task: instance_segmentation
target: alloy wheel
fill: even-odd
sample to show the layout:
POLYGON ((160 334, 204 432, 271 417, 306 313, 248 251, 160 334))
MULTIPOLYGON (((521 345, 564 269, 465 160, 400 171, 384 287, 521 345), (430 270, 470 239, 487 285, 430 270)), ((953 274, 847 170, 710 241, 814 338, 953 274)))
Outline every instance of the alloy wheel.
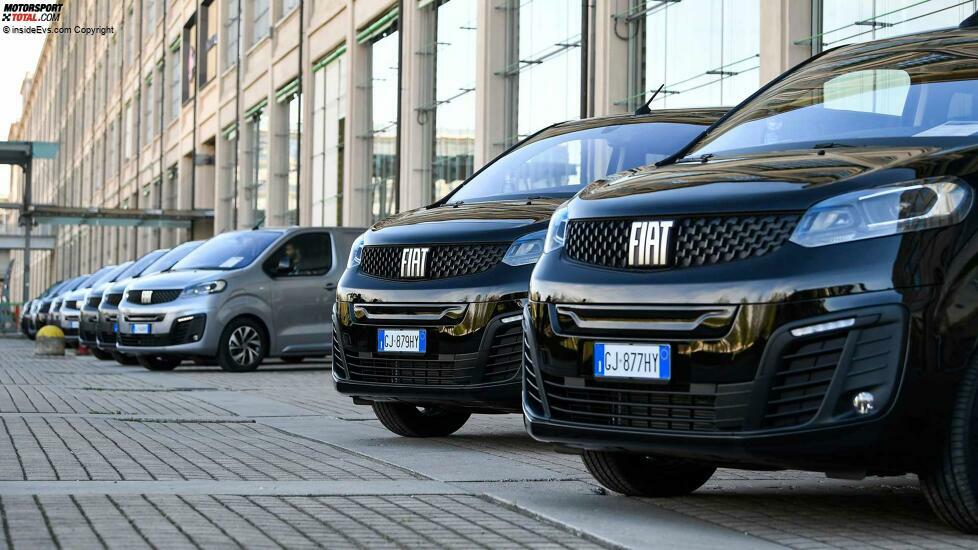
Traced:
POLYGON ((262 346, 261 337, 257 330, 250 326, 244 325, 237 328, 231 333, 228 344, 228 351, 235 362, 240 365, 250 365, 260 360, 262 353, 262 346))

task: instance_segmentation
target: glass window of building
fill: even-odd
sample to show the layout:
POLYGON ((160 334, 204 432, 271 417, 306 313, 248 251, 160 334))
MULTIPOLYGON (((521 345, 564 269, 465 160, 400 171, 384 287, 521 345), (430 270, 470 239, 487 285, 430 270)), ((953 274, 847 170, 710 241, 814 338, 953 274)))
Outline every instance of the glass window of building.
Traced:
POLYGON ((134 16, 134 10, 132 5, 130 4, 126 18, 127 25, 125 31, 125 65, 130 66, 134 63, 135 55, 135 42, 137 31, 137 25, 134 16))
POLYGON ((252 27, 251 46, 253 46, 268 35, 269 29, 269 22, 270 0, 254 0, 251 5, 252 9, 252 27))
POLYGON ((182 96, 184 103, 194 96, 196 90, 197 66, 196 23, 196 16, 192 16, 184 26, 182 39, 183 47, 183 83, 182 96))
POLYGON ((844 44, 863 42, 906 34, 956 26, 978 9, 978 1, 948 0, 818 0, 821 17, 812 44, 814 52, 844 44))
POLYGON ((146 29, 148 33, 153 33, 156 20, 156 11, 157 9, 155 0, 144 0, 143 6, 144 20, 144 29, 146 29))
POLYGON ((226 153, 223 157, 225 159, 222 166, 224 173, 223 177, 227 183, 225 187, 228 196, 222 197, 223 201, 230 207, 229 211, 231 218, 230 229, 237 229, 237 217, 239 204, 238 199, 238 183, 240 180, 240 168, 238 162, 238 133, 236 124, 233 124, 222 132, 222 138, 225 140, 223 146, 226 153))
POLYGON ((659 2, 651 0, 632 0, 629 10, 619 14, 619 28, 630 35, 630 96, 616 101, 630 110, 642 104, 662 85, 662 90, 652 103, 651 108, 679 108, 701 106, 733 106, 759 87, 760 45, 760 0, 682 0, 675 2, 659 2))
POLYGON ((151 74, 146 80, 142 97, 141 102, 144 108, 142 124, 143 132, 143 140, 144 144, 149 142, 154 134, 154 129, 156 122, 154 113, 155 99, 153 86, 155 85, 151 74))
POLYGON ((225 38, 224 47, 224 68, 232 66, 237 62, 239 38, 238 34, 239 30, 239 21, 241 4, 239 0, 227 0, 225 7, 224 34, 225 38))
POLYGON ((282 0, 282 7, 281 14, 283 17, 288 14, 300 4, 300 0, 282 0))
POLYGON ((125 103, 125 116, 123 140, 123 156, 126 161, 131 158, 132 151, 134 119, 133 112, 133 106, 130 100, 125 103))
POLYGON ((169 112, 169 121, 175 120, 180 115, 181 101, 181 62, 179 42, 175 42, 174 46, 171 50, 169 60, 170 71, 169 92, 170 103, 169 112))
POLYGON ((368 202, 372 221, 376 221, 387 217, 396 212, 398 203, 398 153, 397 149, 398 129, 398 111, 399 35, 396 22, 378 34, 373 36, 370 48, 371 78, 370 94, 371 108, 371 132, 369 142, 371 167, 368 202))
POLYGON ((299 218, 300 147, 302 135, 302 95, 298 90, 298 80, 296 79, 285 86, 278 92, 277 99, 286 118, 287 130, 287 140, 277 139, 275 143, 278 151, 287 161, 286 194, 286 201, 285 224, 290 225, 298 225, 299 218))
POLYGON ((345 47, 341 47, 314 66, 313 130, 312 143, 312 224, 320 226, 339 226, 343 224, 343 188, 346 115, 346 64, 345 47))
POLYGON ((518 26, 518 55, 504 73, 516 80, 517 104, 516 136, 509 136, 507 145, 553 123, 580 117, 581 42, 582 8, 580 2, 556 2, 552 0, 511 0, 515 13, 514 21, 518 26))
POLYGON ((475 134, 476 28, 476 4, 468 0, 451 0, 431 5, 435 12, 436 23, 435 60, 435 118, 434 147, 431 174, 431 196, 427 198, 432 201, 441 198, 472 174, 474 165, 475 134))
POLYGON ((201 3, 201 27, 203 44, 201 45, 202 53, 200 60, 199 76, 201 85, 205 85, 216 75, 218 66, 217 58, 218 54, 218 20, 217 5, 212 1, 201 3))
POLYGON ((251 114, 251 123, 253 157, 251 194, 256 224, 263 224, 267 207, 269 172, 269 141, 268 118, 261 108, 251 114))

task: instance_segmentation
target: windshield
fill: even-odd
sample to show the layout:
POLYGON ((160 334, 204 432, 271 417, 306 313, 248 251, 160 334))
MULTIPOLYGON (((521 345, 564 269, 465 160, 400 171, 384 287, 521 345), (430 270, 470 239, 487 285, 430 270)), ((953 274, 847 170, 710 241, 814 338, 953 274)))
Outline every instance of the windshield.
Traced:
POLYGON ((144 277, 165 271, 171 268, 195 249, 201 245, 204 241, 191 241, 180 245, 171 249, 157 258, 154 262, 147 266, 143 270, 134 272, 134 276, 144 277))
POLYGON ((892 45, 882 44, 854 46, 830 52, 795 72, 739 109, 696 145, 690 156, 758 150, 781 150, 818 147, 839 147, 892 142, 951 145, 977 142, 978 125, 978 44, 973 33, 961 34, 945 33, 950 38, 911 42, 892 40, 892 45))
POLYGON ((172 267, 172 271, 191 270, 231 270, 245 267, 250 264, 273 242, 281 236, 281 232, 259 230, 227 233, 218 235, 207 241, 178 262, 172 267))
POLYGON ((91 285, 93 287, 105 283, 114 282, 127 270, 135 263, 132 261, 127 261, 115 267, 104 274, 91 285))
POLYGON ((110 266, 106 266, 84 279, 78 286, 71 289, 70 291, 87 289, 93 286, 109 273, 119 266, 112 265, 110 266))
POLYGON ((570 132, 529 142, 500 157, 466 182, 449 199, 450 203, 486 200, 517 199, 540 195, 549 196, 571 195, 592 181, 620 171, 657 162, 673 154, 702 131, 704 126, 692 124, 650 122, 612 125, 570 132))
POLYGON ((141 273, 144 269, 166 253, 168 249, 159 249, 146 254, 130 265, 123 271, 114 277, 111 281, 120 281, 128 279, 137 274, 141 273))

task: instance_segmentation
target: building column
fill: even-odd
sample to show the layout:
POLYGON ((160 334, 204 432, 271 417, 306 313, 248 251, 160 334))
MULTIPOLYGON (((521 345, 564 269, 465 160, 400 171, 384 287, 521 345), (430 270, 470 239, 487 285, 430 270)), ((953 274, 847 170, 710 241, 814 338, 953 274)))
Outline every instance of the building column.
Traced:
POLYGON ((810 57, 812 52, 811 44, 807 41, 801 44, 794 43, 812 36, 812 0, 765 0, 760 3, 760 85, 765 84, 780 74, 810 57))
MULTIPOLYGON (((372 133, 371 108, 371 50, 369 44, 357 44, 356 39, 356 30, 354 18, 350 17, 350 25, 347 38, 349 59, 347 85, 348 109, 346 131, 346 146, 344 152, 344 160, 349 170, 347 184, 344 188, 344 219, 347 225, 356 226, 365 226, 369 224, 370 216, 370 207, 368 203, 371 168, 371 161, 368 136, 372 133)), ((353 10, 351 3, 347 9, 353 10)))
POLYGON ((402 86, 399 137, 399 205, 401 211, 418 208, 432 201, 430 185, 433 131, 434 79, 435 39, 434 4, 420 9, 409 2, 404 2, 404 12, 399 15, 400 34, 402 43, 402 55, 400 61, 401 82, 402 86))
POLYGON ((627 35, 632 26, 626 22, 615 19, 617 2, 596 0, 594 12, 594 42, 591 46, 595 52, 593 65, 590 69, 594 84, 594 109, 593 116, 602 116, 629 112, 628 104, 624 102, 631 92, 629 88, 629 41, 627 35), (624 32, 625 38, 618 37, 624 32))
POLYGON ((476 115, 474 165, 476 170, 506 150, 505 143, 516 133, 509 115, 514 112, 516 99, 510 88, 510 79, 501 74, 515 53, 510 51, 511 33, 507 14, 514 8, 504 7, 501 2, 478 2, 477 25, 475 109, 476 115))
POLYGON ((255 155, 254 144, 255 125, 251 120, 243 119, 239 122, 238 151, 239 155, 238 160, 239 171, 238 186, 238 222, 237 229, 248 229, 256 224, 254 208, 254 181, 255 177, 254 170, 255 155))

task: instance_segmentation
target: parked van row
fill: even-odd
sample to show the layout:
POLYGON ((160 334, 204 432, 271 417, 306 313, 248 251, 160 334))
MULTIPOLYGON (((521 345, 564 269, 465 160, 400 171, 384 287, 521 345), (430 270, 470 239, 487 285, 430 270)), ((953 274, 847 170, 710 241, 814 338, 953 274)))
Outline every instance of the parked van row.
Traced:
POLYGON ((577 454, 600 484, 622 494, 661 497, 688 494, 703 485, 719 467, 769 470, 804 469, 844 478, 915 473, 935 513, 962 532, 978 533, 978 216, 974 210, 978 163, 978 13, 957 28, 833 48, 788 71, 729 111, 684 110, 574 122, 548 128, 499 157, 438 203, 378 222, 356 241, 334 310, 333 379, 337 390, 372 408, 385 427, 405 437, 445 436, 461 428, 471 414, 522 411, 530 436, 577 454))
POLYGON ((52 322, 101 354, 156 370, 174 369, 182 360, 215 361, 227 371, 253 371, 267 356, 296 360, 331 353, 334 388, 373 410, 386 428, 405 437, 448 436, 462 427, 471 415, 522 412, 530 436, 580 456, 598 482, 619 494, 664 497, 688 494, 703 485, 718 468, 804 469, 844 478, 915 473, 935 513, 962 532, 978 533, 978 215, 974 212, 978 160, 978 13, 956 28, 833 48, 793 68, 733 108, 649 111, 556 124, 518 143, 440 200, 424 208, 398 214, 366 229, 292 228, 232 232, 59 283, 29 303, 24 332, 52 322))
POLYGON ((31 338, 42 325, 53 324, 61 328, 69 345, 84 344, 98 359, 113 359, 124 364, 140 364, 151 370, 172 370, 185 360, 217 364, 229 372, 256 370, 265 358, 276 357, 296 362, 312 356, 327 356, 332 348, 330 315, 337 285, 354 239, 364 230, 356 228, 299 228, 261 229, 224 233, 206 241, 192 241, 170 249, 155 250, 132 262, 100 268, 99 272, 54 285, 25 307, 22 329, 31 338))

